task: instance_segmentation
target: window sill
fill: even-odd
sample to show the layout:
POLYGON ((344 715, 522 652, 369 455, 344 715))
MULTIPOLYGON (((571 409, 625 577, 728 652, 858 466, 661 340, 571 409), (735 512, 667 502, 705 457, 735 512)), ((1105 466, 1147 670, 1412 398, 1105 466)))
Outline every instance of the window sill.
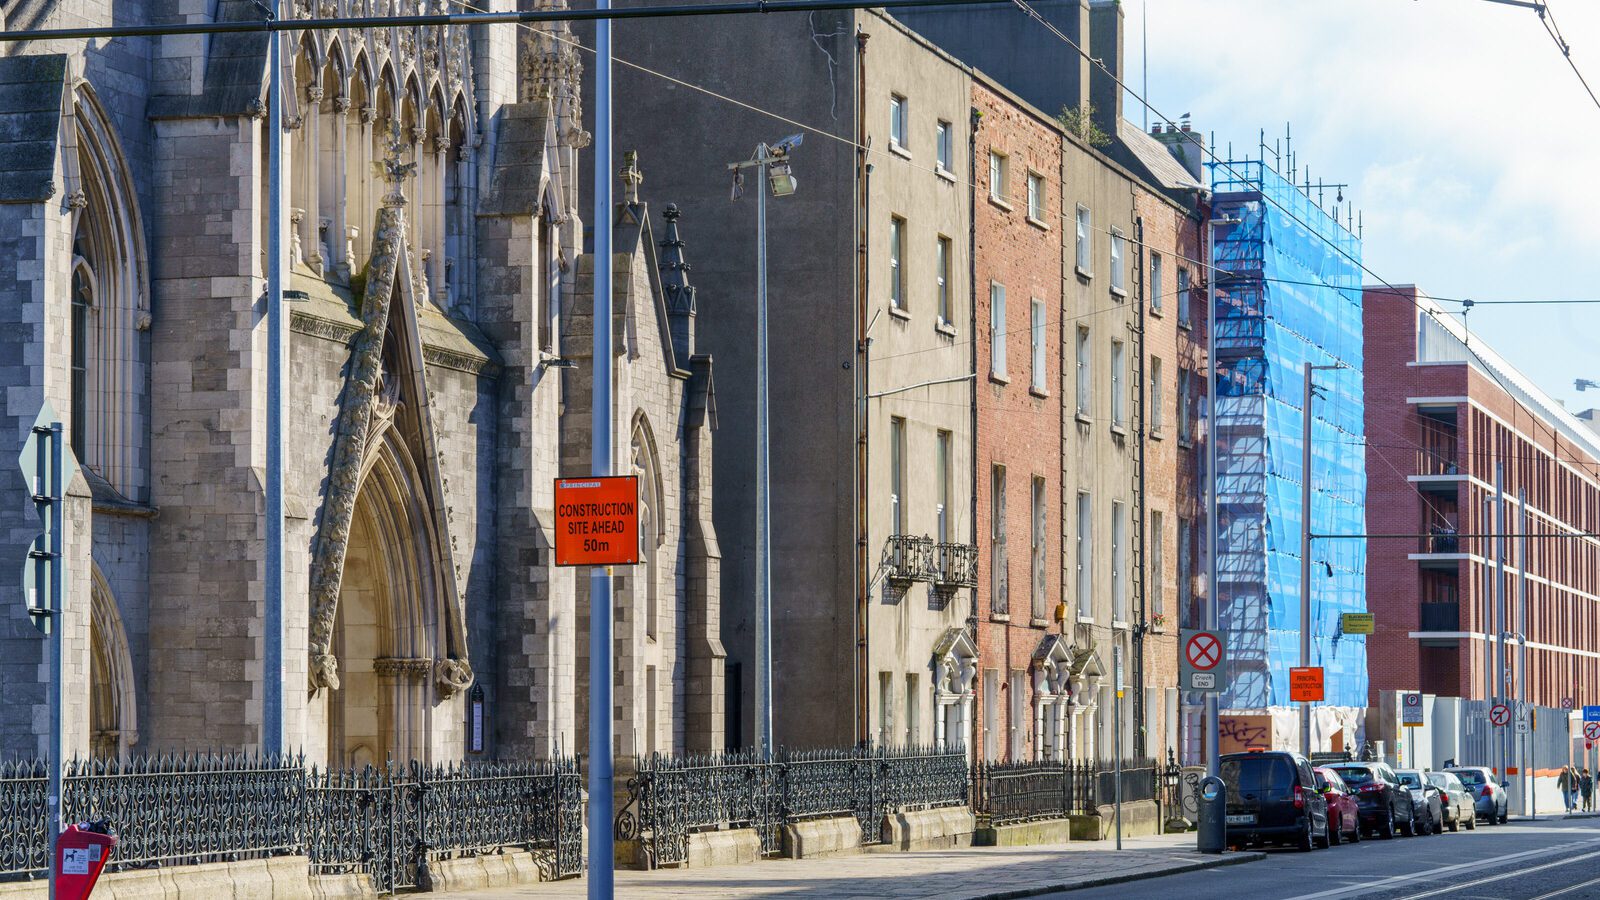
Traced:
POLYGON ((1151 429, 1148 436, 1152 440, 1164 440, 1165 438, 1163 429, 1158 426, 1151 429))
POLYGON ((1047 232, 1051 230, 1050 225, 1044 221, 1030 214, 1026 218, 1027 223, 1039 229, 1047 232))
POLYGON ((1191 439, 1180 438, 1178 443, 1180 448, 1186 450, 1194 449, 1194 441, 1191 439))
POLYGON ((991 193, 988 197, 989 203, 1007 212, 1014 212, 1014 208, 1004 197, 998 197, 991 193))
POLYGON ((1128 295, 1127 289, 1114 286, 1109 289, 1111 295, 1120 301, 1126 299, 1128 295))
POLYGON ((1128 623, 1123 621, 1113 620, 1111 627, 1116 630, 1129 630, 1130 627, 1128 623))
POLYGON ((1188 319, 1182 319, 1180 318, 1178 322, 1178 328, 1185 330, 1192 330, 1193 326, 1192 321, 1188 319))
POLYGON ((955 326, 949 322, 941 319, 935 325, 935 330, 940 333, 949 337, 953 338, 957 336, 957 332, 955 326))
POLYGON ((1029 393, 1036 398, 1048 399, 1049 393, 1046 389, 1030 386, 1029 393))
POLYGON ((958 182, 957 176, 952 172, 940 166, 936 166, 935 170, 935 174, 949 183, 954 184, 958 182))
POLYGON ((1092 616, 1086 616, 1081 614, 1076 617, 1077 624, 1084 625, 1095 625, 1097 620, 1092 616))
POLYGON ((1112 434, 1122 437, 1127 437, 1128 432, 1125 426, 1117 424, 1111 424, 1110 429, 1112 434))
POLYGON ((912 159, 912 153, 897 142, 890 140, 888 143, 888 148, 890 152, 908 160, 912 159))
POLYGON ((1048 619, 1041 617, 1035 616, 1031 618, 1029 623, 1030 627, 1041 628, 1047 628, 1050 624, 1048 619))
POLYGON ((1156 318, 1164 318, 1164 312, 1162 307, 1158 305, 1152 305, 1149 310, 1149 314, 1156 318))
POLYGON ((1085 281, 1092 280, 1093 276, 1092 272, 1081 266, 1075 266, 1074 269, 1077 276, 1085 281))
POLYGON ((1010 381, 1009 377, 1004 373, 990 372, 988 377, 991 382, 1003 385, 1009 385, 1010 381))
POLYGON ((889 314, 893 317, 908 321, 912 318, 911 313, 902 308, 891 301, 888 310, 889 314))
POLYGON ((1076 412, 1074 418, 1079 424, 1087 426, 1092 425, 1092 420, 1090 416, 1083 412, 1076 412))
POLYGON ((1010 617, 1008 613, 991 612, 989 616, 990 621, 1000 623, 1010 623, 1010 617))

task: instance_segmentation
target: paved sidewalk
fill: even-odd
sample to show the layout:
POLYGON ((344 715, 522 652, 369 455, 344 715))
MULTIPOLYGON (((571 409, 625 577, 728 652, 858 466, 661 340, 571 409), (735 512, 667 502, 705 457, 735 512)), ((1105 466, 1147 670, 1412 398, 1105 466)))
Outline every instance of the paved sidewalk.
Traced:
MULTIPOLYGON (((998 900, 1159 876, 1194 869, 1264 859, 1261 853, 1198 854, 1192 834, 1126 839, 1120 853, 1110 841, 1023 848, 988 848, 900 853, 872 853, 821 860, 768 860, 744 866, 616 872, 616 896, 660 900, 667 898, 707 898, 713 900, 741 898, 827 898, 831 900, 910 900, 915 897, 948 900, 998 900)), ((441 895, 466 900, 566 900, 585 896, 586 880, 573 880, 441 895)))

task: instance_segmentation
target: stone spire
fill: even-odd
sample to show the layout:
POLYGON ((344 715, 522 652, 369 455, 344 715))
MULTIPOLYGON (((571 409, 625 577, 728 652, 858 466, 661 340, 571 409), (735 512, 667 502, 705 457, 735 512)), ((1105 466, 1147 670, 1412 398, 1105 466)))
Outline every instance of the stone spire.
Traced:
MULTIPOLYGON (((548 23, 522 32, 519 98, 520 102, 533 102, 549 98, 552 103, 552 111, 558 118, 558 131, 562 138, 579 147, 587 146, 589 137, 582 129, 581 90, 582 65, 579 54, 579 44, 566 21, 548 23)), ((563 10, 567 8, 566 0, 534 0, 535 10, 563 10)))
POLYGON ((674 351, 680 366, 686 365, 695 352, 694 320, 697 314, 696 289, 689 281, 690 264, 685 260, 684 249, 685 244, 680 235, 678 223, 681 213, 677 205, 668 203, 663 211, 665 222, 665 237, 661 242, 660 265, 661 281, 674 351))

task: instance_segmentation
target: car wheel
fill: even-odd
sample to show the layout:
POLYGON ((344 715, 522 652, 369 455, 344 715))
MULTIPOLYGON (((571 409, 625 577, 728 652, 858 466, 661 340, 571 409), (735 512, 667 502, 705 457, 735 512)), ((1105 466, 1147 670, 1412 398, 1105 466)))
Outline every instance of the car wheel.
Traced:
POLYGON ((1314 834, 1314 826, 1310 814, 1306 815, 1306 824, 1303 832, 1300 836, 1296 845, 1301 852, 1310 852, 1316 848, 1316 842, 1314 834))
POLYGON ((1385 819, 1381 824, 1382 826, 1378 831, 1378 836, 1386 840, 1394 838, 1397 830, 1393 809, 1390 808, 1385 819))
POLYGON ((1363 837, 1363 832, 1360 821, 1359 814, 1356 818, 1355 827, 1350 831, 1350 843, 1359 843, 1363 837))
POLYGON ((1342 823, 1330 815, 1328 819, 1327 836, 1327 844, 1324 846, 1336 846, 1343 842, 1343 828, 1342 823))
POLYGON ((1334 837, 1336 829, 1332 817, 1325 817, 1325 828, 1322 837, 1315 839, 1317 846, 1322 849, 1326 849, 1331 848, 1335 841, 1334 837))
POLYGON ((1499 815, 1498 824, 1506 824, 1508 820, 1508 809, 1502 809, 1499 815))
POLYGON ((1477 820, 1475 810, 1473 814, 1468 816, 1466 820, 1467 830, 1475 831, 1477 827, 1477 820))
POLYGON ((1447 822, 1449 829, 1452 833, 1459 832, 1461 825, 1459 817, 1454 817, 1447 822))

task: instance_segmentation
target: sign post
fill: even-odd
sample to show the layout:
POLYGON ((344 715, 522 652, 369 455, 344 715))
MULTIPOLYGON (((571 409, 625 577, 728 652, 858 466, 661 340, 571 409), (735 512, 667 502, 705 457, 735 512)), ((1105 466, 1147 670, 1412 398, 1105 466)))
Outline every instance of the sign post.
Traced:
POLYGON ((45 638, 49 667, 47 694, 50 722, 46 818, 50 844, 49 897, 54 900, 58 890, 58 872, 55 864, 62 827, 62 793, 63 739, 62 728, 63 628, 67 604, 68 582, 64 556, 64 499, 66 487, 77 472, 76 460, 66 442, 63 426, 47 400, 29 431, 18 460, 43 531, 31 544, 24 562, 23 587, 29 617, 45 638))
POLYGON ((1208 630, 1181 629, 1179 644, 1180 690, 1217 694, 1225 692, 1227 688, 1227 645, 1225 632, 1208 630))

